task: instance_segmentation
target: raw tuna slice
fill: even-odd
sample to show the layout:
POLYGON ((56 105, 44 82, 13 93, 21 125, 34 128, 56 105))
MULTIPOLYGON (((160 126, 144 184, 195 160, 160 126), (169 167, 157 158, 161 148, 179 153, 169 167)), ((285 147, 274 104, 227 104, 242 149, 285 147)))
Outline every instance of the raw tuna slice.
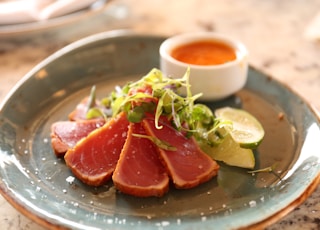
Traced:
POLYGON ((155 196, 159 197, 164 195, 169 190, 169 178, 159 158, 157 147, 148 139, 141 137, 132 136, 132 133, 146 135, 141 123, 131 123, 129 129, 128 136, 112 178, 116 188, 124 193, 140 197, 144 197, 155 196))
POLYGON ((67 150, 74 147, 78 141, 87 136, 91 132, 96 129, 104 125, 105 121, 104 119, 93 119, 95 120, 72 121, 60 121, 52 124, 51 129, 51 144, 54 151, 57 157, 63 157, 67 150))
POLYGON ((128 122, 124 113, 120 113, 117 118, 113 118, 107 122, 104 126, 91 132, 87 137, 79 141, 74 148, 67 151, 64 158, 67 165, 72 171, 76 177, 88 185, 99 186, 103 184, 110 179, 115 168, 127 136, 129 122, 128 122))
POLYGON ((163 126, 162 129, 157 129, 154 124, 154 119, 146 118, 143 122, 146 132, 150 135, 170 144, 172 146, 176 147, 176 150, 172 151, 166 150, 159 148, 161 156, 169 174, 176 188, 180 188, 185 189, 194 187, 209 180, 217 174, 219 167, 217 163, 200 149, 194 138, 187 138, 180 132, 173 128, 164 116, 159 123, 163 126))

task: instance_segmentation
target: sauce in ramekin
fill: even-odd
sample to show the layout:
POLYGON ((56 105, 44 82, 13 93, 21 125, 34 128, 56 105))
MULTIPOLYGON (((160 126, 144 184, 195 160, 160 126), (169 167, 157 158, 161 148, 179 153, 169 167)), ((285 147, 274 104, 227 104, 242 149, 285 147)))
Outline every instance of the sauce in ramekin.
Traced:
POLYGON ((179 46, 172 50, 171 55, 174 59, 188 64, 201 65, 218 65, 235 60, 236 58, 236 51, 230 46, 224 43, 218 41, 212 40, 204 40, 200 41, 197 41, 179 46))

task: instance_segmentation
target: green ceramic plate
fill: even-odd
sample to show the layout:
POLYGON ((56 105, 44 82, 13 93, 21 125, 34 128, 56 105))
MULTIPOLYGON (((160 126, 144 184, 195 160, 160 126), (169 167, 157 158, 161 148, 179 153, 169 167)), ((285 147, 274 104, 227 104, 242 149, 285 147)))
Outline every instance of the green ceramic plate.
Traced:
POLYGON ((289 89, 254 69, 250 69, 248 81, 245 88, 224 101, 208 103, 213 109, 225 105, 243 108, 255 115, 265 128, 266 136, 256 153, 257 169, 276 165, 275 172, 250 174, 245 170, 222 165, 218 177, 196 188, 189 190, 176 190, 171 188, 168 194, 161 198, 137 198, 117 193, 111 182, 100 188, 89 187, 76 180, 71 185, 66 178, 72 175, 62 160, 55 157, 50 146, 50 127, 53 122, 67 119, 67 115, 84 96, 88 95, 92 85, 96 83, 99 95, 105 95, 117 85, 123 84, 129 80, 140 78, 159 64, 158 50, 163 38, 151 36, 136 35, 123 31, 112 31, 90 37, 70 45, 56 53, 38 65, 19 82, 2 105, 0 115, 0 191, 9 202, 21 212, 35 221, 49 228, 94 229, 210 229, 232 229, 251 226, 266 226, 287 213, 306 198, 313 190, 319 179, 319 151, 320 127, 319 120, 314 111, 300 98, 289 89))

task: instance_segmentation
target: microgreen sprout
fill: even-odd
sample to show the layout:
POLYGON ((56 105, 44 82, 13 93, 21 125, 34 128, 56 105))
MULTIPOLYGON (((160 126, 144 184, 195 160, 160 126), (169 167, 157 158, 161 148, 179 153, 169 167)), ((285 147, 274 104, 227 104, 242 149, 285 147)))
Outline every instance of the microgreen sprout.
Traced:
MULTIPOLYGON (((191 86, 189 82, 190 69, 188 68, 186 72, 182 78, 171 78, 164 76, 160 70, 156 69, 152 69, 146 76, 135 82, 130 82, 121 88, 119 86, 107 97, 101 100, 106 108, 112 111, 112 117, 123 111, 126 113, 127 117, 130 122, 140 122, 144 118, 146 113, 153 113, 155 118, 155 127, 159 129, 163 128, 159 123, 160 116, 166 116, 177 130, 183 131, 189 136, 193 135, 198 140, 213 145, 219 143, 223 137, 220 133, 222 129, 227 130, 232 126, 231 122, 215 118, 210 108, 203 104, 196 103, 196 100, 200 98, 202 94, 191 95, 191 86), (184 87, 186 96, 182 96, 179 92, 184 87)), ((109 116, 109 114, 103 114, 104 109, 98 109, 91 103, 91 107, 87 115, 94 116, 109 116)), ((95 87, 92 91, 91 100, 95 100, 95 87)))
POLYGON ((164 141, 152 136, 140 134, 137 134, 133 133, 132 136, 136 137, 149 139, 151 141, 160 148, 164 149, 165 150, 172 151, 176 151, 176 147, 175 147, 164 141))
POLYGON ((279 162, 275 162, 274 164, 268 167, 260 169, 248 171, 248 173, 254 174, 257 173, 271 173, 277 177, 280 181, 282 180, 279 174, 275 172, 276 167, 277 169, 278 163, 279 162))
POLYGON ((106 107, 106 101, 105 103, 104 101, 105 105, 102 107, 98 106, 96 102, 97 102, 96 95, 96 86, 93 86, 91 89, 90 94, 88 98, 87 105, 87 109, 86 118, 89 119, 100 117, 102 117, 106 120, 108 116, 108 114, 107 110, 103 111, 103 107, 107 108, 106 107))

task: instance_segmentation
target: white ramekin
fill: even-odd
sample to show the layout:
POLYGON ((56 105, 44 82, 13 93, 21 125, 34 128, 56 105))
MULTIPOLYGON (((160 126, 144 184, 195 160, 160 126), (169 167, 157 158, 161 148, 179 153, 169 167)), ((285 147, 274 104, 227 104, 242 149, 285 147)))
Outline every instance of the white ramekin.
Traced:
POLYGON ((199 99, 204 100, 218 100, 230 96, 242 88, 246 84, 248 69, 248 52, 245 46, 240 42, 224 35, 210 32, 199 32, 195 33, 187 33, 174 36, 167 39, 161 44, 159 52, 160 52, 160 70, 169 77, 180 78, 184 75, 188 67, 190 67, 190 76, 191 90, 193 94, 201 93, 204 95, 199 99), (177 47, 183 45, 198 41, 204 41, 212 40, 224 43, 233 48, 236 52, 236 59, 223 64, 206 66, 202 65, 187 64, 173 58, 171 55, 172 50, 177 47))

